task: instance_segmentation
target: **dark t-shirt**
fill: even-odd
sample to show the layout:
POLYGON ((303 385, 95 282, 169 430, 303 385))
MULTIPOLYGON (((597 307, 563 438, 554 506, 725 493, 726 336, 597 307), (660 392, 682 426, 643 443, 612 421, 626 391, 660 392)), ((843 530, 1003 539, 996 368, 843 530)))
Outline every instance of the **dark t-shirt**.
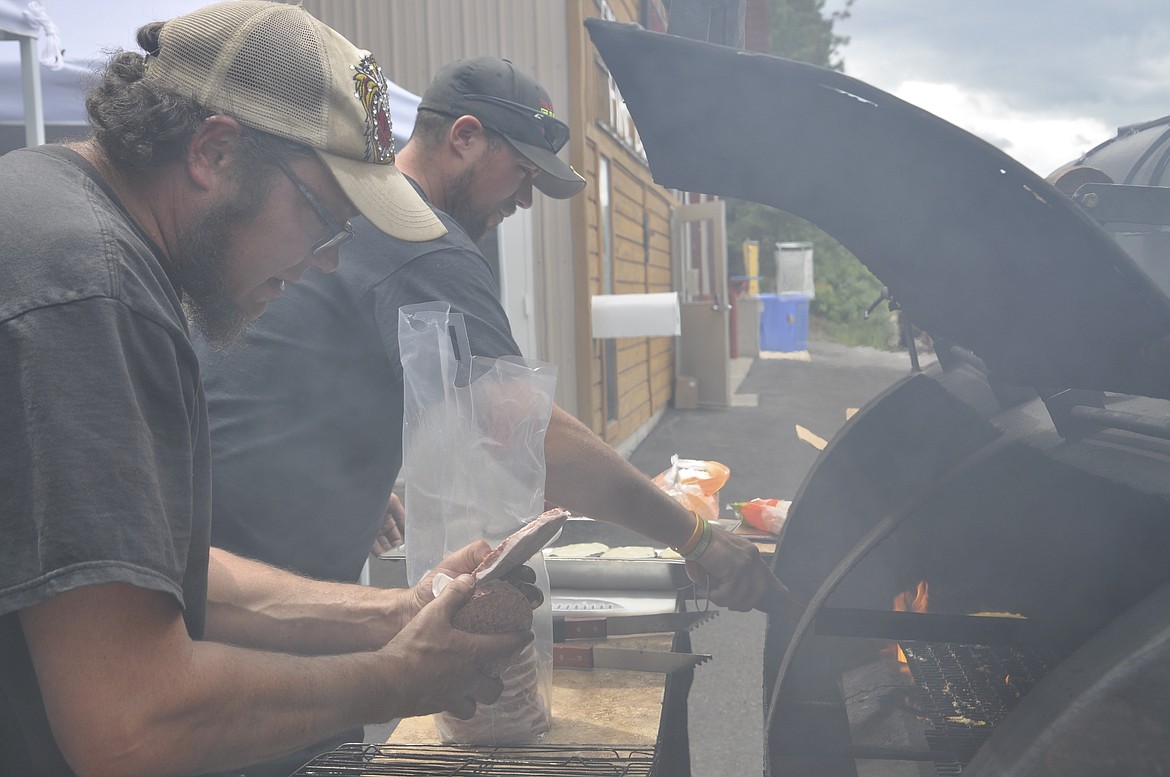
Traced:
POLYGON ((249 332, 246 345, 220 352, 198 341, 208 395, 215 467, 213 545, 323 579, 357 581, 382 522, 390 494, 402 462, 403 381, 397 339, 398 309, 405 305, 441 299, 465 315, 472 353, 488 357, 518 354, 490 267, 469 237, 447 214, 435 210, 449 231, 445 237, 426 243, 408 243, 388 237, 364 221, 356 222, 356 237, 343 248, 339 270, 331 275, 312 271, 277 298, 249 332))
POLYGON ((10 152, 0 162, 0 457, 0 772, 25 776, 70 774, 51 733, 17 613, 77 587, 116 581, 168 593, 182 605, 189 635, 201 639, 205 619, 210 509, 210 457, 206 411, 197 362, 176 288, 150 244, 84 159, 58 146, 10 152))

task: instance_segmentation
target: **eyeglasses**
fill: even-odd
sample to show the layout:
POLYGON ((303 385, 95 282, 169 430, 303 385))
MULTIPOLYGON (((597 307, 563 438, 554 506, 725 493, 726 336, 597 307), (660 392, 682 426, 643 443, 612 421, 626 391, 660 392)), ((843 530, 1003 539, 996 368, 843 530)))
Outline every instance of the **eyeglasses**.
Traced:
MULTIPOLYGON (((535 134, 528 137, 517 137, 523 142, 532 142, 538 134, 540 140, 556 155, 568 140, 570 132, 568 125, 552 116, 529 106, 485 94, 467 94, 463 97, 469 100, 485 102, 525 116, 530 122, 535 134)), ((514 135, 514 133, 508 132, 504 135, 514 135)))
POLYGON ((349 240, 354 236, 354 229, 349 220, 340 225, 334 220, 323 204, 293 172, 282 159, 276 159, 275 163, 304 196, 328 231, 329 236, 319 241, 312 247, 311 252, 314 256, 336 247, 349 240))

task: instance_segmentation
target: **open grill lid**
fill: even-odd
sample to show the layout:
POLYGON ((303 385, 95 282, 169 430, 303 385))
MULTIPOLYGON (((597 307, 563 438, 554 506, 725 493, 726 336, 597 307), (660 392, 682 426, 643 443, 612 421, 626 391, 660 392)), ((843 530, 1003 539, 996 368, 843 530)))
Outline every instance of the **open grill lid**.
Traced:
POLYGON ((832 234, 886 284, 917 326, 972 350, 988 365, 993 378, 1009 384, 1049 388, 1083 388, 1170 398, 1170 363, 1162 339, 1170 335, 1170 302, 1119 245, 1064 195, 1003 152, 955 126, 867 84, 824 68, 649 31, 593 18, 585 23, 619 88, 640 134, 654 178, 662 186, 756 201, 796 214, 832 234))

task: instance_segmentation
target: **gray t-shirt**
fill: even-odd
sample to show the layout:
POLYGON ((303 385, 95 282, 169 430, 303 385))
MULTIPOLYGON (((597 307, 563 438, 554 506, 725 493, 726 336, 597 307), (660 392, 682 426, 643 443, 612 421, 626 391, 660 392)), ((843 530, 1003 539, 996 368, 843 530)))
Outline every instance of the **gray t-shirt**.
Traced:
POLYGON ((465 316, 472 354, 492 358, 518 353, 490 267, 480 251, 453 219, 436 209, 449 234, 432 242, 412 243, 391 239, 363 220, 356 221, 356 237, 342 249, 340 266, 335 274, 307 273, 298 285, 287 287, 249 331, 246 346, 218 352, 197 339, 211 414, 214 467, 213 545, 319 578, 356 582, 379 528, 402 460, 403 379, 398 347, 398 308, 440 299, 465 316))
POLYGON ((116 581, 168 593, 182 606, 189 635, 201 639, 205 620, 210 519, 210 451, 204 395, 178 292, 155 250, 88 164, 71 150, 51 146, 11 152, 0 159, 0 464, 0 763, 4 772, 23 776, 71 774, 53 740, 18 617, 19 611, 78 587, 116 581))

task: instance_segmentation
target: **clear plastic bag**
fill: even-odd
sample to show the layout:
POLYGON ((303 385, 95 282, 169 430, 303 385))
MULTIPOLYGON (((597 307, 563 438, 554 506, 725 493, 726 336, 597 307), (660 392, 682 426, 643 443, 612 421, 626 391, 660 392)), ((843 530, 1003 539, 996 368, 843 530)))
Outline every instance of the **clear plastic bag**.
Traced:
POLYGON ((719 516, 719 511, 717 494, 727 481, 731 472, 724 464, 714 461, 683 459, 676 454, 671 456, 671 466, 653 478, 653 482, 695 515, 708 520, 716 520, 719 516))
MULTIPOLYGON (((467 356, 470 352, 462 314, 451 312, 447 303, 425 303, 400 309, 398 336, 404 376, 403 468, 405 484, 407 576, 413 586, 446 555, 479 538, 495 545, 544 511, 544 437, 551 416, 556 378, 555 365, 511 356, 495 359, 467 356)), ((482 705, 472 719, 464 721, 443 713, 434 718, 443 743, 505 745, 539 742, 551 724, 552 633, 551 600, 547 571, 540 553, 527 564, 534 568, 545 601, 533 614, 534 641, 515 663, 501 674, 505 689, 495 705, 482 705)))

